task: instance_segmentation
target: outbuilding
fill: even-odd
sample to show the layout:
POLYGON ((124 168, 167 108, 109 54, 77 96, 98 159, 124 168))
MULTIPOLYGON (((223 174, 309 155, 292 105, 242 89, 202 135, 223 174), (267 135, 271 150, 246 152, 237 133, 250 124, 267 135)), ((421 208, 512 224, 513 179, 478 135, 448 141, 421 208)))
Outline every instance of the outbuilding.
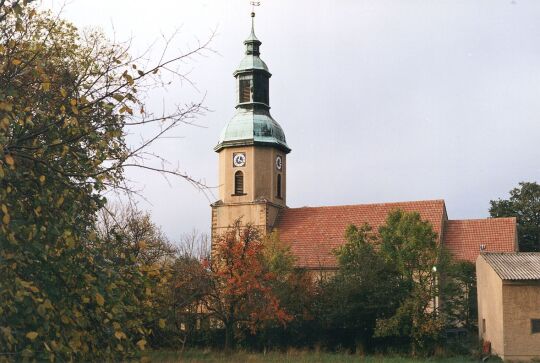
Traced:
POLYGON ((478 256, 476 263, 478 298, 479 335, 482 340, 491 344, 491 352, 506 360, 530 360, 534 358, 540 358, 540 253, 518 253, 483 253, 478 256))

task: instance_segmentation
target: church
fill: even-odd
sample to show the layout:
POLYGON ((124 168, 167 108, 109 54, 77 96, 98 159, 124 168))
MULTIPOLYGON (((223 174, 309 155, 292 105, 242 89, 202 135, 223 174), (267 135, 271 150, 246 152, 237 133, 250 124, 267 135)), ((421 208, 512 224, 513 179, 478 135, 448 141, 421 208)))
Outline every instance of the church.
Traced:
POLYGON ((513 252, 518 251, 516 218, 495 218, 462 220, 448 219, 444 200, 430 200, 403 202, 314 207, 291 208, 287 206, 287 157, 291 150, 287 143, 283 129, 270 115, 269 88, 270 70, 260 56, 261 41, 255 35, 253 21, 255 14, 251 13, 252 23, 250 36, 244 41, 245 55, 234 74, 237 88, 237 98, 236 113, 224 128, 214 149, 219 154, 219 200, 212 204, 212 239, 225 231, 236 219, 241 218, 243 224, 250 223, 266 233, 276 230, 283 242, 289 244, 297 260, 297 267, 318 271, 336 269, 337 263, 332 251, 345 242, 344 233, 349 224, 361 225, 367 222, 375 231, 384 223, 389 212, 399 209, 409 212, 418 212, 422 219, 430 222, 438 236, 439 241, 459 260, 474 262, 481 252, 513 252))

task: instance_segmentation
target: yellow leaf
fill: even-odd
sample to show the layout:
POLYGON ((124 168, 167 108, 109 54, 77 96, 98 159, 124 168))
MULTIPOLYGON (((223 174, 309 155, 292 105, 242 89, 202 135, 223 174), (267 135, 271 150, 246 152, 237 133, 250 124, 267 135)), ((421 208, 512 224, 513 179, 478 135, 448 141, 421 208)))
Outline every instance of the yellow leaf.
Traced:
POLYGON ((138 346, 140 350, 144 350, 145 348, 146 342, 147 344, 146 340, 142 339, 140 340, 135 344, 138 346))
POLYGON ((63 97, 66 97, 67 95, 67 93, 65 89, 64 88, 60 88, 60 92, 63 97))
POLYGON ((116 331, 115 333, 115 337, 120 340, 122 339, 126 339, 127 338, 125 334, 126 333, 124 333, 120 331, 116 331))
POLYGON ((10 223, 10 218, 9 214, 4 214, 3 218, 2 219, 3 223, 7 225, 8 224, 10 223))
POLYGON ((26 336, 28 339, 33 340, 37 338, 38 334, 37 332, 30 332, 26 334, 26 336))
POLYGON ((56 203, 56 207, 60 207, 63 203, 64 202, 64 198, 65 197, 61 196, 56 203))
POLYGON ((166 320, 164 319, 159 319, 159 327, 162 329, 164 329, 166 325, 166 320))
POLYGON ((5 117, 1 120, 0 121, 0 127, 3 129, 7 129, 9 125, 9 119, 6 117, 5 117))
POLYGON ((42 85, 42 89, 45 91, 49 91, 50 89, 50 84, 51 86, 50 82, 43 82, 42 85))
POLYGON ((4 214, 7 214, 8 212, 7 206, 4 204, 2 204, 1 209, 4 214))
POLYGON ((13 65, 17 65, 16 66, 21 64, 22 62, 21 60, 17 59, 13 59, 12 62, 13 65))
POLYGON ((14 160, 12 156, 8 154, 5 157, 6 162, 8 165, 13 166, 14 164, 14 160))
POLYGON ((96 299, 97 304, 101 306, 103 306, 105 301, 104 297, 99 293, 96 293, 95 297, 96 299))
POLYGON ((129 85, 133 85, 134 83, 133 77, 126 72, 125 71, 123 75, 129 85))
POLYGON ((45 181, 46 177, 43 175, 42 174, 39 178, 39 181, 43 184, 45 181))
MULTIPOLYGON (((8 111, 9 112, 13 110, 13 105, 10 103, 4 102, 0 102, 0 110, 8 111)), ((5 123, 5 119, 1 122, 5 123)))
POLYGON ((143 250, 146 249, 146 241, 142 240, 138 242, 138 245, 139 249, 143 250))

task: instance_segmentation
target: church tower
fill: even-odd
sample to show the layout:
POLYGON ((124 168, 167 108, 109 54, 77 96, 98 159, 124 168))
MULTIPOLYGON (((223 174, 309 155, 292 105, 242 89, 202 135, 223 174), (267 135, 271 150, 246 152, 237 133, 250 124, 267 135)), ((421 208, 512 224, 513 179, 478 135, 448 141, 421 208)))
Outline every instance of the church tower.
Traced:
POLYGON ((271 230, 280 210, 286 207, 286 155, 291 151, 286 142, 285 135, 279 124, 270 116, 269 81, 271 75, 266 64, 260 57, 260 49, 261 43, 255 35, 254 28, 254 13, 252 13, 252 24, 250 36, 243 42, 246 48, 245 55, 238 68, 233 74, 236 80, 236 113, 223 130, 214 150, 219 154, 219 200, 212 205, 212 238, 222 233, 237 219, 241 218, 242 224, 250 223, 258 227, 265 233, 271 230))

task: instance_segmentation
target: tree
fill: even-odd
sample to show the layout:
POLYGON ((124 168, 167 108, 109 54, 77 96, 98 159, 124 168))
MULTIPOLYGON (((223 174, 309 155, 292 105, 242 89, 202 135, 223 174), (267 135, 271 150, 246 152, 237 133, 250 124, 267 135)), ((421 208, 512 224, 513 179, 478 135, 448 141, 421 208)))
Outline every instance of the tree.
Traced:
POLYGON ((263 269, 274 277, 269 283, 272 292, 278 300, 281 308, 288 313, 289 319, 285 326, 280 320, 267 320, 261 327, 257 335, 258 347, 265 349, 281 345, 290 346, 305 340, 306 331, 311 328, 307 326, 315 320, 313 308, 314 298, 317 292, 316 285, 311 276, 306 270, 295 267, 296 259, 291 250, 291 246, 280 239, 278 231, 273 231, 265 236, 263 242, 263 269))
POLYGON ((445 288, 443 309, 447 317, 449 326, 464 328, 472 332, 477 328, 477 320, 478 316, 477 303, 476 270, 474 264, 468 261, 452 261, 445 272, 445 288))
POLYGON ((355 335, 356 345, 366 346, 369 340, 373 335, 377 320, 389 317, 395 310, 403 293, 398 282, 398 275, 393 267, 378 253, 377 236, 367 224, 360 227, 351 225, 347 229, 345 234, 347 242, 335 251, 338 262, 339 270, 323 287, 326 304, 323 313, 326 327, 343 329, 347 329, 355 335))
POLYGON ((172 323, 168 330, 159 337, 159 346, 169 345, 178 350, 178 345, 183 350, 189 338, 197 331, 205 331, 206 325, 205 312, 201 310, 203 300, 210 284, 209 275, 202 262, 209 260, 208 235, 193 231, 183 235, 173 262, 170 268, 171 273, 167 285, 167 289, 164 293, 163 303, 159 309, 167 314, 167 321, 172 323))
POLYGON ((4 21, 9 15, 14 16, 12 15, 16 16, 22 12, 24 6, 28 5, 30 3, 34 0, 0 0, 0 22, 4 21))
POLYGON ((489 210, 491 217, 516 217, 518 226, 518 238, 520 251, 529 252, 540 252, 540 185, 535 182, 520 182, 518 187, 511 190, 509 199, 502 199, 490 201, 491 206, 489 210))
POLYGON ((168 239, 164 234, 159 226, 152 221, 151 216, 148 212, 143 212, 132 204, 117 204, 115 205, 108 205, 99 211, 98 216, 98 221, 96 225, 96 232, 99 239, 103 241, 109 246, 113 246, 117 243, 124 244, 123 248, 130 249, 136 258, 136 263, 143 266, 170 265, 177 254, 177 249, 168 239))
POLYGON ((378 320, 376 331, 377 336, 400 336, 410 338, 412 354, 428 350, 439 338, 445 324, 444 317, 440 314, 437 300, 440 295, 441 280, 440 275, 441 271, 445 271, 449 258, 437 241, 437 235, 428 221, 422 221, 419 213, 408 213, 400 210, 396 210, 388 215, 385 225, 381 226, 379 230, 381 244, 380 249, 382 255, 390 265, 394 266, 398 275, 399 291, 407 292, 392 317, 378 320))
POLYGON ((265 270, 263 253, 264 249, 263 239, 259 230, 250 225, 243 227, 238 219, 227 231, 213 242, 211 258, 207 265, 210 276, 209 280, 210 284, 204 298, 204 304, 211 317, 222 323, 225 329, 225 348, 228 350, 234 347, 237 329, 244 326, 254 332, 265 322, 274 320, 285 324, 291 317, 281 308, 279 300, 272 291, 272 286, 276 278, 274 274, 265 270))
POLYGON ((123 178, 123 169, 134 166, 157 170, 197 182, 177 170, 167 170, 140 163, 148 146, 177 125, 187 123, 203 109, 200 103, 189 104, 168 115, 156 117, 144 110, 142 91, 159 83, 159 70, 171 67, 173 62, 194 53, 159 62, 143 71, 129 55, 127 46, 109 43, 102 34, 95 32, 80 33, 73 24, 18 1, 2 1, 0 29, 0 280, 0 351, 12 359, 67 360, 120 360, 134 355, 147 344, 148 331, 142 309, 152 293, 152 271, 140 268, 133 250, 121 242, 112 247, 94 231, 97 213, 105 204, 104 192, 108 188, 128 189, 123 178), (131 148, 125 141, 125 127, 159 124, 156 133, 131 148))

